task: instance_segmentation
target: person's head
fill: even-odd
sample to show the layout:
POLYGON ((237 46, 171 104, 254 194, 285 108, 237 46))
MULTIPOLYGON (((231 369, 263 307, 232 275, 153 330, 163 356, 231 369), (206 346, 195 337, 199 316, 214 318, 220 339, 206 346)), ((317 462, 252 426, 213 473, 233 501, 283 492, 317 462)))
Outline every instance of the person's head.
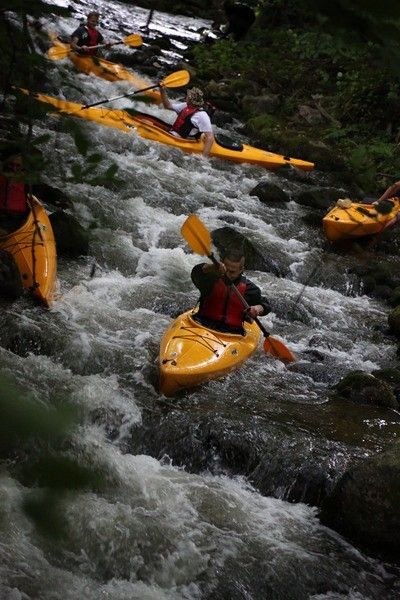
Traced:
POLYGON ((8 157, 4 164, 6 170, 10 171, 15 172, 22 170, 23 164, 22 154, 18 153, 12 155, 8 157))
POLYGON ((22 170, 23 165, 23 161, 22 152, 19 146, 15 145, 10 145, 1 150, 1 158, 2 168, 3 172, 17 172, 22 170))
POLYGON ((226 250, 221 256, 221 260, 226 268, 226 275, 230 281, 234 281, 243 273, 245 261, 244 256, 242 251, 238 250, 226 250))
POLYGON ((198 88, 194 87, 188 90, 187 89, 186 97, 186 101, 189 106, 198 107, 202 107, 204 103, 204 101, 203 92, 198 88))
POLYGON ((92 28, 94 28, 98 25, 100 16, 98 12, 92 11, 87 16, 87 25, 92 28))

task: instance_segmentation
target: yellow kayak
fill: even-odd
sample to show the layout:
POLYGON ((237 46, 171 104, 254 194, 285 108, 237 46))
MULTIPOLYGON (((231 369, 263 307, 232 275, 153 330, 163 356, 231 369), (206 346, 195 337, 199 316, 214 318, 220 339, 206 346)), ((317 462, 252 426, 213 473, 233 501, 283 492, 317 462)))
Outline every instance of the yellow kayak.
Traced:
POLYGON ((167 396, 171 396, 182 390, 196 386, 211 380, 222 377, 241 366, 243 362, 253 354, 258 345, 261 333, 256 323, 244 323, 245 335, 223 333, 206 328, 192 318, 195 311, 191 310, 180 315, 168 328, 161 341, 159 358, 160 392, 167 396))
MULTIPOLYGON (((58 47, 68 52, 68 57, 74 65, 76 69, 87 74, 92 74, 108 81, 121 81, 125 80, 130 82, 135 88, 139 90, 143 88, 149 87, 150 84, 134 72, 125 68, 120 64, 111 62, 97 56, 86 56, 80 55, 70 50, 70 44, 65 44, 56 38, 52 40, 55 47, 58 47)), ((161 103, 161 96, 159 90, 153 89, 142 93, 156 103, 161 103)))
POLYGON ((54 298, 56 287, 57 259, 55 241, 51 225, 45 209, 35 197, 30 197, 31 209, 26 220, 20 228, 9 234, 0 236, 0 248, 9 252, 13 257, 20 273, 23 287, 31 293, 35 299, 49 307, 54 298))
POLYGON ((386 224, 397 215, 400 209, 400 198, 394 198, 390 201, 393 205, 392 210, 386 214, 382 214, 376 210, 376 206, 369 204, 350 202, 346 200, 339 200, 335 207, 327 213, 323 220, 323 228, 325 236, 331 241, 336 241, 380 233, 384 229, 386 224))
MULTIPOLYGON (((34 97, 39 101, 49 104, 61 112, 73 116, 96 122, 102 125, 118 129, 128 133, 134 131, 144 138, 175 147, 189 153, 202 153, 204 145, 202 140, 180 138, 169 133, 170 125, 158 118, 148 114, 135 111, 131 114, 125 110, 101 107, 93 107, 85 109, 83 105, 39 93, 33 93, 34 97)), ((210 156, 239 163, 247 163, 259 165, 270 170, 275 170, 288 164, 303 170, 308 171, 314 169, 314 163, 284 156, 256 148, 246 144, 224 143, 216 138, 210 152, 210 156)))

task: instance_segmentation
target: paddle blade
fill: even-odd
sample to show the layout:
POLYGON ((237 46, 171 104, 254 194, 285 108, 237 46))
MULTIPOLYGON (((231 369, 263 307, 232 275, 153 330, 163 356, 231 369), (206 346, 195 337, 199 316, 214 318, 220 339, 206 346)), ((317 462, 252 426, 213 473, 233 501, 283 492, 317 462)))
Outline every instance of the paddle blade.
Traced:
POLYGON ((159 83, 165 87, 172 88, 180 87, 184 86, 188 84, 190 80, 190 73, 186 70, 181 70, 173 73, 165 77, 165 78, 159 83))
POLYGON ((197 215, 191 214, 185 221, 181 228, 181 233, 194 253, 202 255, 211 256, 211 236, 208 230, 197 215))
POLYGON ((143 41, 142 37, 138 34, 131 34, 123 39, 123 43, 129 46, 134 47, 139 47, 143 45, 143 41))
POLYGON ((60 60, 65 58, 69 55, 70 51, 70 49, 69 45, 64 47, 62 46, 51 46, 47 52, 47 57, 52 60, 60 60))
POLYGON ((269 335, 264 341, 263 345, 265 352, 270 354, 276 358, 284 362, 292 362, 296 360, 295 356, 287 347, 283 342, 269 335))

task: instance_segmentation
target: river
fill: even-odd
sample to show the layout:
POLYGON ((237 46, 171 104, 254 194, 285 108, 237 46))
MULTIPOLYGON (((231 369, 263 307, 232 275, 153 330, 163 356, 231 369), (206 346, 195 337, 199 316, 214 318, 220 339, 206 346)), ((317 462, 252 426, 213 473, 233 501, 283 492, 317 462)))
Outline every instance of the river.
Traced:
MULTIPOLYGON (((292 201, 284 207, 263 204, 248 193, 262 180, 271 180, 290 193, 303 185, 257 167, 204 159, 92 123, 79 123, 95 149, 119 166, 120 185, 112 188, 70 181, 70 166, 83 161, 58 117, 50 115, 34 125, 35 135, 49 133, 47 182, 64 190, 73 199, 73 213, 91 233, 90 258, 59 260, 60 297, 48 311, 22 299, 1 311, 0 354, 2 372, 9 372, 30 391, 35 402, 50 408, 73 404, 82 416, 66 452, 92 466, 101 465, 107 474, 101 491, 83 491, 65 499, 64 518, 69 537, 58 542, 41 537, 20 507, 25 487, 4 469, 1 479, 0 597, 5 600, 100 600, 198 600, 285 600, 396 599, 393 567, 367 555, 318 521, 317 507, 300 502, 297 487, 308 468, 333 482, 351 461, 386 447, 399 433, 399 414, 367 407, 362 411, 330 402, 331 387, 350 369, 373 370, 391 365, 396 355, 395 343, 385 332, 388 306, 363 294, 349 271, 353 257, 334 252, 316 229, 301 220, 308 210, 292 201), (157 354, 160 338, 174 316, 195 304, 197 296, 189 275, 199 258, 190 252, 179 231, 189 213, 197 213, 211 230, 228 225, 244 234, 284 271, 285 277, 259 271, 248 273, 271 300, 272 311, 262 322, 297 354, 297 361, 288 367, 266 356, 261 349, 238 372, 189 393, 176 402, 160 397, 157 391, 157 354), (249 482, 239 466, 228 465, 220 450, 245 440, 253 450, 263 448, 265 474, 249 482), (204 448, 206 426, 208 446, 204 448)), ((128 86, 73 73, 75 89, 69 86, 74 68, 67 61, 50 65, 54 81, 64 98, 88 102, 125 92, 128 86)), ((70 2, 78 16, 94 8, 105 11, 103 28, 124 36, 146 21, 148 11, 114 2, 70 2)), ((209 22, 155 12, 152 27, 177 37, 177 49, 209 22)), ((46 17, 42 26, 67 34, 77 26, 77 19, 46 17)), ((171 119, 169 111, 137 103, 138 108, 171 119)), ((114 105, 125 108, 131 102, 123 99, 114 105)), ((316 171, 314 180, 323 184, 324 176, 316 171)))

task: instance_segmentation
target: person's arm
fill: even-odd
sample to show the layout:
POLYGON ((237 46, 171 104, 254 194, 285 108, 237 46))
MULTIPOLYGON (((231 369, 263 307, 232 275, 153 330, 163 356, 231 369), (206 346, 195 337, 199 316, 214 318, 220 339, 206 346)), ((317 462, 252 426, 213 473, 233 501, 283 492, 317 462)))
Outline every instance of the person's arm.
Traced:
POLYGON ((218 267, 217 267, 210 263, 199 263, 192 269, 191 276, 192 281, 194 284, 200 291, 202 295, 208 295, 211 291, 217 277, 218 277, 224 274, 225 265, 223 263, 219 263, 218 267))
POLYGON ((161 98, 164 108, 171 110, 174 110, 171 102, 167 95, 165 88, 161 85, 160 86, 160 90, 161 98))
POLYGON ((388 188, 377 201, 372 204, 376 204, 383 200, 394 197, 399 190, 400 192, 400 181, 397 181, 388 188))
POLYGON ((202 153, 203 157, 208 157, 210 153, 214 140, 214 136, 213 132, 205 132, 201 135, 203 135, 204 147, 202 153))
POLYGON ((70 46, 72 50, 78 53, 84 49, 87 47, 83 46, 82 47, 78 45, 79 39, 79 37, 75 35, 71 38, 71 41, 70 46))
POLYGON ((265 315, 269 313, 271 309, 270 305, 267 299, 262 296, 261 291, 254 283, 247 279, 246 280, 247 286, 246 291, 244 297, 246 301, 250 306, 250 309, 248 309, 248 313, 251 318, 265 315))

